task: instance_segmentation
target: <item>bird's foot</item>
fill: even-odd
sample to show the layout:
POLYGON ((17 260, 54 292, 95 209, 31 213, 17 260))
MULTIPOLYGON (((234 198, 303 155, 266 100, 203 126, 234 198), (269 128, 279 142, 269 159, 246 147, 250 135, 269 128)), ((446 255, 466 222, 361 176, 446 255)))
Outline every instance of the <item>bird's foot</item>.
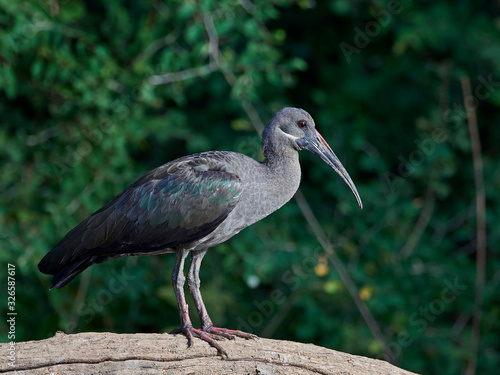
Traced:
POLYGON ((214 340, 220 340, 221 338, 214 335, 213 333, 194 328, 191 326, 181 328, 177 328, 170 332, 172 334, 176 334, 181 333, 185 335, 188 340, 188 347, 193 347, 193 337, 196 337, 206 342, 211 346, 215 348, 220 356, 224 357, 228 357, 227 352, 214 340))
POLYGON ((178 328, 170 332, 172 334, 182 333, 188 338, 188 347, 193 347, 193 337, 196 337, 206 342, 217 350, 219 355, 223 357, 228 357, 227 353, 216 340, 229 339, 234 340, 235 336, 247 339, 254 339, 259 337, 255 335, 237 330, 231 330, 223 328, 213 327, 213 326, 202 329, 197 329, 190 326, 178 328))

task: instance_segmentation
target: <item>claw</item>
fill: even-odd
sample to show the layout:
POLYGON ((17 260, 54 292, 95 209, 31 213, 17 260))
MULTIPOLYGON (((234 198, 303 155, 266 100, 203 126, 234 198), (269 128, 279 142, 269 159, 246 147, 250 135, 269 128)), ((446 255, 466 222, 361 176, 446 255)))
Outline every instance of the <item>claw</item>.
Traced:
POLYGON ((181 333, 185 335, 188 340, 188 347, 193 347, 193 337, 196 337, 206 342, 211 346, 218 350, 218 354, 222 357, 228 357, 227 352, 215 340, 227 339, 234 340, 235 336, 247 339, 255 339, 259 336, 237 330, 231 330, 223 328, 213 327, 208 327, 202 330, 194 328, 191 326, 178 328, 171 331, 170 334, 176 334, 181 333))

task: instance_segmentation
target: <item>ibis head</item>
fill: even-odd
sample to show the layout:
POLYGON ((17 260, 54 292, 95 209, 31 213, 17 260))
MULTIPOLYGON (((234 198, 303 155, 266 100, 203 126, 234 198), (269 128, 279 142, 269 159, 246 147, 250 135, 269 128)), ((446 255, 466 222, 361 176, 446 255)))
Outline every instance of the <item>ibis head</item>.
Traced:
POLYGON ((362 202, 354 183, 346 170, 331 148, 316 128, 314 120, 306 111, 296 108, 285 108, 275 114, 265 129, 263 135, 263 150, 266 157, 271 158, 280 152, 276 148, 271 142, 277 143, 276 139, 279 138, 282 144, 297 150, 309 150, 318 156, 336 172, 337 172, 349 187, 354 195, 360 208, 363 208, 362 202))

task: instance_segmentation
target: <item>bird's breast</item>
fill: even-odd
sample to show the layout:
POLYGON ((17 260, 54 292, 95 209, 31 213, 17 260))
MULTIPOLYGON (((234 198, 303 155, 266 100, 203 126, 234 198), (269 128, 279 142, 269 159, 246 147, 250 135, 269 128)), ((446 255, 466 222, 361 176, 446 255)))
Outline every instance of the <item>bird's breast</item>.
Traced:
POLYGON ((233 170, 226 171, 237 174, 243 183, 243 191, 237 205, 223 222, 210 234, 200 241, 200 245, 204 247, 214 246, 224 242, 248 226, 264 218, 280 208, 292 198, 299 186, 301 173, 298 161, 273 168, 264 163, 260 163, 250 158, 245 157, 237 160, 232 166, 233 170))

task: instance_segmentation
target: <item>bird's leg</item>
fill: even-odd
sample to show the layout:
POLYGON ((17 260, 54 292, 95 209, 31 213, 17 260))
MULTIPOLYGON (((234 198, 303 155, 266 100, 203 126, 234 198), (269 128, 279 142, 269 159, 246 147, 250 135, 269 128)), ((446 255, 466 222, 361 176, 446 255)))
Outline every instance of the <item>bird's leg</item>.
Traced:
POLYGON ((234 339, 234 336, 236 336, 248 339, 253 338, 257 338, 257 336, 255 335, 237 330, 231 330, 223 328, 214 327, 212 322, 209 316, 203 301, 200 290, 200 284, 201 284, 199 276, 200 266, 203 258, 207 251, 207 249, 197 251, 193 251, 191 255, 191 262, 187 278, 189 291, 192 296, 201 322, 202 330, 212 335, 221 336, 230 339, 234 339))
POLYGON ((213 347, 217 349, 219 355, 227 357, 227 353, 224 350, 213 338, 209 337, 207 333, 202 330, 193 328, 189 315, 188 306, 185 299, 184 288, 185 279, 183 271, 185 259, 190 251, 186 250, 179 250, 176 255, 176 263, 172 275, 173 286, 177 301, 181 320, 181 327, 172 331, 171 333, 183 333, 187 338, 189 347, 193 346, 193 337, 199 338, 207 342, 213 347))
POLYGON ((185 299, 184 288, 185 279, 183 271, 184 267, 184 262, 189 252, 185 250, 179 250, 176 254, 176 263, 172 273, 172 280, 174 292, 177 300, 181 321, 181 328, 173 331, 170 333, 178 333, 183 332, 187 336, 188 340, 188 345, 192 347, 192 337, 191 332, 185 330, 192 326, 191 319, 190 321, 188 306, 185 299))
POLYGON ((205 330, 213 326, 212 322, 209 316, 203 301, 200 290, 200 286, 201 282, 199 276, 200 267, 202 260, 208 249, 204 249, 197 251, 193 251, 191 255, 191 262, 187 278, 189 291, 193 298, 195 306, 197 310, 202 325, 202 329, 205 330))

